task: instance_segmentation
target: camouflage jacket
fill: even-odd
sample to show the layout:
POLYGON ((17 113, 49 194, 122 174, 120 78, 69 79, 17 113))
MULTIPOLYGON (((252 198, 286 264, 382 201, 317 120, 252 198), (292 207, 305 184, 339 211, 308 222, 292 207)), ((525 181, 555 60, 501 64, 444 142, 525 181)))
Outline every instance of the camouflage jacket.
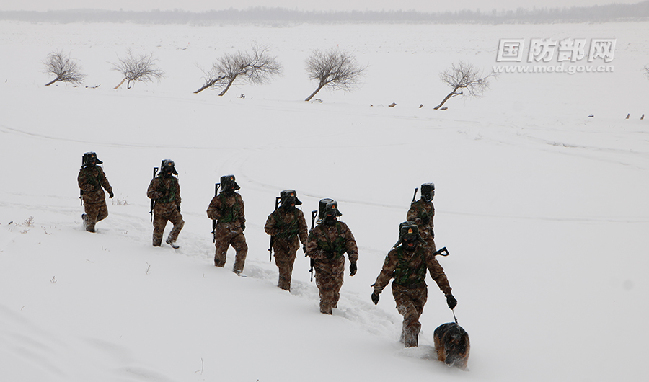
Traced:
POLYGON ((230 194, 222 191, 218 195, 214 196, 206 211, 209 218, 218 220, 219 223, 237 223, 242 229, 245 225, 244 208, 244 203, 241 195, 235 192, 230 194))
POLYGON ((441 265, 439 264, 434 255, 423 246, 419 245, 415 251, 411 253, 404 251, 402 246, 400 245, 391 250, 386 257, 382 269, 373 286, 376 292, 380 293, 387 285, 391 279, 394 279, 393 283, 407 288, 413 288, 426 286, 425 279, 427 269, 441 291, 446 295, 451 294, 451 287, 441 265))
POLYGON ((433 218, 435 214, 435 209, 431 200, 430 202, 420 199, 418 201, 412 202, 407 214, 407 220, 414 222, 418 225, 420 234, 425 239, 429 238, 434 238, 433 223, 433 218))
POLYGON ((350 229, 344 222, 336 221, 334 225, 319 224, 310 231, 308 236, 306 248, 306 255, 314 259, 334 259, 342 257, 346 251, 350 262, 356 262, 358 259, 358 250, 356 242, 350 229))
POLYGON ((178 206, 181 204, 180 188, 179 183, 177 178, 173 176, 165 177, 161 174, 151 180, 151 181, 147 191, 147 196, 151 199, 155 200, 156 205, 171 204, 178 206))
POLYGON ((82 167, 79 172, 78 179, 78 183, 84 203, 96 203, 105 200, 105 194, 104 189, 110 193, 112 193, 112 188, 107 179, 103 170, 100 166, 94 165, 92 166, 82 167))
POLYGON ((265 232, 277 239, 289 241, 292 241, 298 237, 301 243, 305 244, 307 240, 307 226, 303 212, 297 208, 293 208, 289 209, 280 207, 272 212, 268 217, 265 226, 265 232))

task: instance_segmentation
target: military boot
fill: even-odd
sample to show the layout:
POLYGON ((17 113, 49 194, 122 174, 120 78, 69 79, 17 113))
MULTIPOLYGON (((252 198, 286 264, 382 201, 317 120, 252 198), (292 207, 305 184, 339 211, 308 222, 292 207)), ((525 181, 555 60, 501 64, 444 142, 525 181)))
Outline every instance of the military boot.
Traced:
POLYGON ((161 246, 162 241, 162 237, 159 237, 155 235, 154 234, 152 242, 153 246, 161 246))
POLYGON ((419 326, 412 326, 407 328, 406 329, 404 335, 404 343, 405 347, 418 347, 418 339, 420 328, 419 326))

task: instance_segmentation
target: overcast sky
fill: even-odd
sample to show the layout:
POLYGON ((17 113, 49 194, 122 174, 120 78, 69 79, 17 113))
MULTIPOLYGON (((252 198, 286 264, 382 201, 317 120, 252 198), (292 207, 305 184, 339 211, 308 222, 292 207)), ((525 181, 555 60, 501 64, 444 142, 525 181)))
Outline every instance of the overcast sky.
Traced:
POLYGON ((231 8, 244 9, 257 6, 274 7, 281 7, 302 10, 339 10, 343 11, 354 10, 414 10, 424 12, 454 11, 464 9, 488 11, 493 9, 502 10, 515 9, 519 7, 528 8, 584 6, 590 5, 621 4, 634 4, 642 0, 487 0, 314 0, 12 0, 0 0, 0 10, 19 10, 40 11, 70 9, 94 9, 146 11, 154 9, 165 10, 179 9, 196 12, 231 8))

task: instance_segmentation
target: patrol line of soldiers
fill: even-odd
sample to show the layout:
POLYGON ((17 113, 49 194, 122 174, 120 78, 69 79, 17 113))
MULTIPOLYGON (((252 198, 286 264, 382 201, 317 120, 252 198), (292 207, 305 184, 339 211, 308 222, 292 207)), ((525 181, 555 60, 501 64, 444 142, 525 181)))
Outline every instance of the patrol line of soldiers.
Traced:
MULTIPOLYGON (((337 218, 342 215, 335 200, 327 198, 320 200, 315 226, 316 210, 312 215, 312 227, 308 232, 304 213, 295 206, 302 205, 294 190, 284 190, 276 200, 276 209, 266 218, 265 231, 271 238, 270 250, 275 252, 275 263, 279 270, 278 287, 290 291, 293 266, 301 242, 306 256, 310 257, 311 270, 314 271, 320 299, 320 313, 331 315, 339 300, 345 268, 345 252, 350 262, 350 277, 357 273, 358 248, 354 237, 348 226, 337 218)), ((452 311, 457 303, 443 269, 435 257, 443 251, 436 251, 433 227, 434 207, 432 201, 435 191, 433 183, 421 184, 421 197, 417 201, 414 197, 406 216, 407 220, 399 225, 399 240, 387 254, 382 268, 374 284, 371 299, 376 305, 379 301, 379 295, 392 279, 392 292, 398 311, 403 317, 401 341, 408 347, 418 346, 418 337, 421 326, 419 320, 428 297, 428 288, 425 281, 427 270, 445 296, 449 307, 452 311)), ((225 175, 221 180, 206 212, 208 217, 213 220, 213 238, 216 249, 214 263, 217 267, 225 267, 227 250, 231 246, 236 250, 236 256, 233 271, 239 275, 243 270, 248 248, 244 234, 245 227, 244 204, 234 175, 225 175)), ((152 200, 153 222, 153 246, 160 246, 165 226, 169 221, 174 225, 165 242, 177 249, 176 240, 184 224, 180 210, 180 188, 174 161, 165 159, 149 185, 147 196, 152 200)), ((82 216, 86 230, 94 232, 95 223, 107 217, 104 189, 113 197, 112 189, 94 152, 84 153, 78 179, 85 212, 82 216)))

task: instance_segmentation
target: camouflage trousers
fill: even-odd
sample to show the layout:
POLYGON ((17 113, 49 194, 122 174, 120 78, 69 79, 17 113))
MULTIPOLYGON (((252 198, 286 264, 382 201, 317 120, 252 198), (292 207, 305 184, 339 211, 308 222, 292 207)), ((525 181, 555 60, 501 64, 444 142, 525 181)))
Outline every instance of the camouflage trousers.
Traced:
POLYGON ((275 263, 279 270, 278 287, 284 290, 290 291, 291 285, 292 273, 296 256, 296 252, 291 250, 282 248, 283 249, 276 249, 274 255, 275 259, 275 263))
POLYGON ((319 290, 320 302, 320 311, 324 314, 332 314, 332 308, 337 308, 337 303, 340 297, 340 290, 343 284, 345 267, 345 257, 340 257, 336 259, 315 259, 314 270, 315 270, 316 284, 319 290))
POLYGON ((393 283, 392 286, 392 292, 396 303, 397 311, 403 316, 402 333, 401 338, 407 347, 418 346, 418 337, 421 326, 419 319, 422 313, 428 297, 428 288, 425 284, 415 287, 406 287, 393 283))
POLYGON ((238 223, 224 223, 218 222, 215 231, 215 244, 216 250, 214 262, 216 267, 223 267, 226 263, 226 254, 229 247, 232 246, 236 252, 235 263, 233 269, 235 272, 239 273, 243 271, 248 250, 247 243, 242 229, 238 223))
POLYGON ((161 203, 154 206, 154 215, 153 224, 154 228, 153 235, 153 245, 157 247, 161 245, 164 232, 167 222, 172 222, 173 227, 168 236, 167 243, 172 243, 176 241, 178 236, 184 225, 184 222, 181 214, 177 206, 173 203, 161 203))
POLYGON ((99 221, 103 220, 108 216, 108 212, 107 207, 105 200, 101 200, 100 202, 92 203, 84 201, 84 212, 85 212, 82 216, 84 223, 85 229, 90 232, 95 232, 95 224, 99 221))

